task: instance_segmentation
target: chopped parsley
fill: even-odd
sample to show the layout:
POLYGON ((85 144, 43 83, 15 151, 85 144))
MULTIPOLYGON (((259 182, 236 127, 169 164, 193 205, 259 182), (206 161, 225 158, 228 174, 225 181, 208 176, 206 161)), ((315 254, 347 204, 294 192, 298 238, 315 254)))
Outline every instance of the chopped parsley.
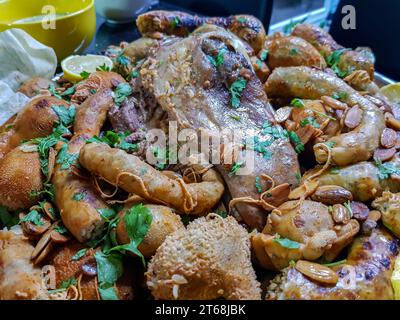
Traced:
POLYGON ((300 248, 300 244, 297 242, 286 238, 276 237, 272 240, 277 243, 283 247, 289 249, 296 249, 300 248))
POLYGON ((334 166, 330 168, 330 173, 333 174, 339 174, 340 170, 339 167, 335 166, 334 166))
POLYGON ((288 133, 290 140, 294 145, 295 150, 298 154, 304 151, 305 149, 305 148, 301 141, 295 132, 291 131, 288 131, 288 133))
POLYGON ((37 226, 42 226, 45 224, 41 221, 42 219, 42 215, 36 210, 32 210, 19 221, 22 222, 28 222, 32 223, 37 226))
MULTIPOLYGON (((51 83, 48 88, 47 90, 51 93, 50 94, 58 99, 62 100, 62 96, 58 93, 54 84, 52 83, 51 83)), ((39 92, 35 93, 38 94, 39 94, 39 92)))
POLYGON ((343 49, 337 50, 333 52, 332 53, 332 54, 328 56, 326 60, 329 67, 341 78, 343 78, 347 76, 348 74, 348 72, 340 69, 339 65, 341 57, 345 51, 350 50, 345 48, 343 49))
POLYGON ((327 267, 332 267, 337 266, 343 264, 345 264, 347 261, 347 259, 345 259, 335 262, 328 263, 324 264, 323 265, 327 267))
POLYGON ((132 93, 133 92, 131 86, 127 83, 120 83, 116 88, 114 92, 114 101, 117 106, 119 106, 124 102, 126 98, 130 96, 132 93))
POLYGON ((215 215, 216 214, 222 217, 222 218, 226 218, 228 215, 229 214, 225 211, 219 210, 219 209, 215 211, 215 215))
POLYGON ((317 122, 315 118, 310 116, 311 117, 306 117, 306 118, 300 121, 300 126, 302 127, 306 127, 304 126, 310 125, 316 128, 320 128, 320 126, 318 122, 317 122))
POLYGON ((342 101, 347 99, 348 98, 348 94, 345 92, 338 92, 340 93, 335 92, 334 94, 333 92, 332 98, 337 99, 335 100, 340 100, 342 101))
POLYGON ((116 62, 121 65, 124 66, 128 66, 130 62, 129 58, 122 53, 116 58, 116 62))
POLYGON ((65 170, 69 169, 72 165, 76 164, 79 155, 78 153, 74 154, 72 154, 68 153, 68 145, 66 144, 64 144, 58 153, 56 163, 61 165, 60 168, 61 170, 65 170))
POLYGON ((86 79, 90 76, 90 73, 86 71, 82 71, 80 74, 81 78, 85 80, 86 79))
POLYGON ((209 60, 213 65, 213 66, 218 67, 224 63, 224 56, 228 51, 225 47, 223 49, 222 47, 214 57, 212 56, 207 56, 209 60))
POLYGON ((300 183, 302 176, 301 178, 301 173, 297 172, 295 173, 295 177, 298 183, 300 183))
POLYGON ((244 90, 246 87, 247 83, 246 79, 242 78, 239 78, 235 81, 234 81, 229 89, 229 90, 231 97, 231 104, 233 108, 237 108, 240 107, 240 102, 241 94, 244 90))
POLYGON ((246 23, 246 18, 244 17, 238 17, 237 20, 239 23, 246 23))
POLYGON ((376 161, 376 165, 378 169, 378 175, 380 180, 388 179, 392 174, 396 175, 400 175, 400 169, 399 169, 393 165, 395 164, 389 162, 383 163, 380 161, 376 161))
POLYGON ((88 249, 84 248, 85 249, 82 249, 78 251, 72 256, 71 260, 73 261, 77 261, 81 259, 83 257, 84 257, 88 249))
POLYGON ((274 139, 261 140, 258 136, 254 136, 250 144, 246 144, 246 146, 250 149, 262 154, 265 159, 269 159, 272 157, 272 153, 270 150, 266 149, 273 143, 274 139))
POLYGON ((283 27, 283 31, 286 35, 290 34, 297 25, 300 24, 304 23, 306 21, 307 17, 304 18, 300 20, 296 21, 291 20, 288 24, 283 27))
POLYGON ((45 183, 44 185, 44 189, 42 190, 36 191, 38 190, 33 190, 29 192, 29 197, 34 198, 38 197, 42 195, 46 195, 49 196, 50 199, 54 201, 55 197, 55 189, 53 185, 49 183, 45 183))
POLYGON ((260 183, 260 177, 256 177, 255 180, 255 187, 257 191, 257 192, 261 194, 262 192, 262 187, 260 183))
POLYGON ((119 300, 117 293, 115 289, 115 284, 119 278, 123 275, 123 268, 122 255, 118 253, 106 254, 101 251, 97 251, 94 256, 96 260, 99 291, 102 300, 119 300))
POLYGON ((232 166, 230 172, 228 174, 229 177, 231 177, 235 175, 236 175, 237 171, 242 167, 243 167, 244 163, 242 162, 235 162, 232 166))
POLYGON ((68 232, 68 230, 62 225, 58 225, 53 229, 57 232, 62 235, 65 234, 69 233, 68 232))
MULTIPOLYGON (((74 86, 67 88, 61 95, 62 98, 64 98, 71 95, 75 93, 75 86, 74 86)), ((70 99, 65 99, 68 100, 70 99)))
POLYGON ((107 71, 107 72, 111 71, 111 68, 104 63, 103 65, 97 67, 96 70, 97 71, 107 71))
POLYGON ((240 115, 237 115, 231 114, 230 117, 231 118, 234 120, 238 121, 242 120, 241 119, 240 115))
POLYGON ((125 228, 130 240, 130 243, 122 245, 119 245, 111 249, 107 252, 122 251, 127 251, 131 252, 140 257, 141 257, 143 264, 145 264, 144 256, 142 254, 138 249, 138 247, 143 240, 147 234, 149 229, 152 222, 153 217, 149 209, 142 204, 137 204, 139 205, 135 205, 125 213, 124 218, 125 228))
POLYGON ((72 277, 65 280, 61 283, 59 288, 54 290, 49 290, 48 292, 51 294, 64 291, 68 289, 68 288, 72 286, 76 286, 78 283, 76 278, 72 277))
POLYGON ((136 70, 134 70, 130 72, 127 77, 127 81, 131 81, 133 79, 138 77, 139 76, 139 72, 136 70))
POLYGON ((259 56, 261 61, 266 61, 268 57, 269 51, 267 49, 263 49, 260 54, 259 56))
POLYGON ((294 55, 298 55, 298 49, 296 48, 291 48, 289 54, 293 56, 294 55))
POLYGON ((337 144, 333 141, 328 141, 323 143, 329 148, 332 148, 337 144))
POLYGON ((109 145, 110 147, 115 148, 119 148, 125 151, 129 152, 133 152, 137 150, 138 149, 138 145, 125 141, 125 138, 129 136, 131 132, 117 133, 116 133, 112 131, 106 131, 104 134, 99 137, 96 136, 86 140, 86 143, 91 143, 96 142, 105 143, 109 145))
POLYGON ((298 98, 294 98, 291 102, 290 105, 297 108, 301 108, 305 107, 305 105, 303 101, 304 100, 302 100, 298 98))
POLYGON ((72 200, 77 201, 79 201, 77 202, 84 200, 86 196, 87 195, 83 192, 78 192, 74 194, 72 198, 72 200))
POLYGON ((177 16, 176 16, 172 19, 171 23, 171 27, 174 29, 181 26, 181 21, 179 17, 177 16))

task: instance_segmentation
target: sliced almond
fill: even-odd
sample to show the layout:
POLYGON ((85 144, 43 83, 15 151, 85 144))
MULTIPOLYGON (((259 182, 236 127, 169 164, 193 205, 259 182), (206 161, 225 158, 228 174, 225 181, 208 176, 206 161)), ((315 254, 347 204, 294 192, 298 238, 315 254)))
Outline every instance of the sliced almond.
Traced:
POLYGON ((42 262, 48 255, 52 250, 54 247, 54 243, 50 241, 44 248, 40 253, 38 257, 35 259, 34 264, 38 264, 42 262))
POLYGON ((67 236, 61 234, 54 229, 53 229, 50 235, 52 242, 60 244, 63 244, 69 241, 70 238, 67 236))
POLYGON ((351 210, 352 210, 353 218, 357 219, 359 221, 364 221, 368 218, 369 212, 370 211, 368 207, 368 206, 361 202, 356 201, 352 201, 350 204, 351 210))
POLYGON ((334 204, 332 208, 332 216, 333 220, 337 223, 346 224, 350 221, 351 217, 351 215, 348 209, 344 206, 340 204, 334 204))
POLYGON ((380 139, 381 145, 385 148, 390 148, 395 147, 397 140, 397 134, 394 130, 389 128, 385 128, 382 132, 380 139))
POLYGON ((390 113, 386 112, 385 115, 385 121, 387 126, 394 129, 394 130, 399 131, 400 129, 400 120, 395 119, 394 116, 390 113))
POLYGON ((396 148, 392 147, 394 148, 386 149, 382 149, 380 148, 374 151, 373 159, 376 161, 384 162, 390 160, 396 153, 396 148))
POLYGON ((275 118, 278 123, 282 123, 289 119, 291 115, 292 109, 294 108, 287 106, 278 109, 275 114, 275 118))
POLYGON ((347 201, 352 201, 353 199, 352 193, 346 189, 342 187, 334 185, 325 185, 327 186, 322 186, 318 187, 313 195, 312 195, 311 199, 318 202, 321 202, 328 205, 339 204, 341 204, 347 201))
POLYGON ((50 180, 52 176, 54 169, 56 161, 56 158, 57 152, 54 148, 50 148, 49 150, 48 165, 48 180, 50 180))
POLYGON ((325 104, 333 109, 338 110, 345 110, 348 108, 347 104, 344 103, 338 100, 328 96, 322 96, 321 99, 325 104))
POLYGON ((329 284, 336 284, 338 281, 338 275, 331 269, 323 265, 303 260, 298 260, 295 266, 296 270, 315 281, 322 283, 329 284))
POLYGON ((51 240, 51 236, 52 230, 48 230, 41 238, 36 245, 31 255, 31 259, 33 260, 37 258, 44 248, 48 245, 51 240))
POLYGON ((381 212, 377 210, 371 210, 368 215, 368 219, 371 220, 376 221, 376 222, 380 220, 381 218, 381 212))
POLYGON ((346 114, 344 120, 344 125, 349 128, 352 129, 356 128, 361 122, 363 112, 358 105, 354 105, 356 106, 351 107, 346 114))
POLYGON ((54 214, 55 210, 53 206, 50 202, 47 202, 43 204, 43 210, 47 217, 53 221, 55 221, 55 219, 54 214))

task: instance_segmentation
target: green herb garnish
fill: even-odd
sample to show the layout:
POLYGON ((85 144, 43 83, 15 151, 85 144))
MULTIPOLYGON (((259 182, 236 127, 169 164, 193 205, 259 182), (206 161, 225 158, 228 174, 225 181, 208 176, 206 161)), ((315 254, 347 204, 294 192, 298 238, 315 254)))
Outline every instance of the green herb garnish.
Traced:
POLYGON ((291 102, 290 105, 297 108, 301 108, 305 107, 305 105, 303 101, 304 100, 302 100, 298 98, 294 98, 291 102))
POLYGON ((42 226, 45 224, 40 220, 42 219, 42 215, 37 211, 36 210, 32 210, 25 216, 20 220, 20 224, 22 222, 30 222, 37 226, 42 226))
POLYGON ((229 90, 231 97, 231 104, 233 108, 237 108, 240 107, 240 102, 241 94, 244 90, 246 87, 247 83, 246 79, 242 78, 240 78, 233 82, 229 90))
POLYGON ((117 106, 120 106, 125 100, 125 99, 131 95, 133 91, 132 90, 131 86, 127 83, 120 83, 116 88, 114 92, 114 101, 117 106))
POLYGON ((58 153, 56 163, 61 165, 60 168, 61 170, 65 170, 69 169, 72 165, 76 164, 79 154, 72 154, 68 153, 68 145, 66 144, 64 144, 58 153))
POLYGON ((272 240, 275 242, 279 244, 283 247, 289 249, 296 249, 300 248, 300 244, 297 242, 286 238, 276 237, 272 240))
POLYGON ((91 73, 90 73, 86 71, 82 71, 80 74, 81 78, 85 80, 86 79, 90 76, 91 73))
POLYGON ((84 200, 86 196, 87 195, 83 192, 78 192, 74 194, 72 198, 72 200, 77 201, 79 201, 77 202, 84 200))
POLYGON ((111 68, 104 63, 103 65, 97 67, 96 70, 97 71, 104 71, 108 72, 111 71, 111 68))
POLYGON ((316 128, 320 128, 320 126, 318 122, 317 122, 315 118, 310 116, 311 117, 308 117, 300 121, 300 126, 302 127, 306 127, 304 126, 310 125, 316 128))
POLYGON ((72 256, 71 260, 73 261, 77 261, 81 259, 83 257, 84 257, 88 249, 84 248, 85 249, 82 249, 78 251, 72 256))
POLYGON ((244 163, 242 162, 235 162, 232 166, 230 172, 228 173, 229 177, 230 177, 234 176, 241 167, 243 167, 244 163))

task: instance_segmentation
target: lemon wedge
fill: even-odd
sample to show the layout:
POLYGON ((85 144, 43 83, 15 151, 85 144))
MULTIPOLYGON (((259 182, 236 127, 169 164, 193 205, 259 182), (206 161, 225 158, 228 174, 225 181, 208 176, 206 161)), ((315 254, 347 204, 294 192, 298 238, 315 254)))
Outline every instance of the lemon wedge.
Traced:
POLYGON ((61 66, 64 73, 64 78, 70 81, 75 82, 80 81, 84 78, 83 74, 91 73, 96 72, 97 68, 101 67, 107 70, 111 70, 113 67, 113 63, 111 59, 105 56, 99 55, 86 55, 84 56, 74 55, 68 57, 61 62, 61 66))
POLYGON ((400 300, 400 256, 398 256, 395 263, 394 270, 392 274, 391 280, 395 295, 395 300, 400 300))
POLYGON ((398 104, 400 104, 400 83, 393 83, 395 84, 390 84, 385 86, 380 89, 381 93, 389 99, 389 101, 398 104))

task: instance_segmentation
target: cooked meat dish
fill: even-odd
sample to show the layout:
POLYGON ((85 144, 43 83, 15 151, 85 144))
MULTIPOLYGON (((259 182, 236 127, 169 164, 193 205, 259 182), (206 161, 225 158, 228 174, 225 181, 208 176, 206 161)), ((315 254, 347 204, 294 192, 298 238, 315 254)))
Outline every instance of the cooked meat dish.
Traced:
POLYGON ((137 17, 137 27, 142 37, 130 43, 115 44, 103 53, 114 62, 112 68, 104 66, 74 82, 62 77, 56 81, 32 77, 17 90, 30 98, 27 105, 0 128, 0 300, 123 300, 140 299, 317 300, 394 299, 398 293, 393 281, 400 245, 400 116, 397 104, 383 94, 375 81, 374 56, 369 48, 347 49, 336 42, 324 29, 305 23, 297 24, 289 34, 267 34, 261 22, 254 16, 200 17, 181 12, 149 11, 137 17))

